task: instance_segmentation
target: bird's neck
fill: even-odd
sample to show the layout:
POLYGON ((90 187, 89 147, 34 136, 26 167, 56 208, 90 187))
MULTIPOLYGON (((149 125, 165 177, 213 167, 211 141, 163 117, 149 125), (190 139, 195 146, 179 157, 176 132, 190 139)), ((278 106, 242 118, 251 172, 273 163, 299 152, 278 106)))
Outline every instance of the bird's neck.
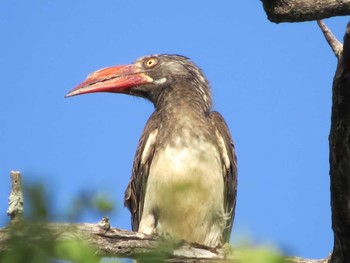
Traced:
POLYGON ((195 88, 191 86, 182 85, 182 83, 177 83, 167 87, 161 93, 154 102, 155 107, 157 111, 161 111, 169 115, 176 114, 194 114, 207 115, 211 109, 212 102, 211 99, 210 94, 202 93, 200 87, 195 88))
MULTIPOLYGON (((163 97, 158 102, 158 104, 155 103, 157 113, 159 117, 161 128, 158 137, 159 143, 160 141, 163 148, 169 145, 176 148, 182 148, 186 147, 190 148, 197 143, 205 141, 205 138, 211 138, 210 130, 208 128, 208 121, 207 116, 209 115, 210 109, 211 101, 205 101, 203 97, 199 96, 195 89, 182 89, 182 87, 170 87, 167 91, 162 93, 163 97)), ((210 100, 209 96, 206 100, 210 100)))

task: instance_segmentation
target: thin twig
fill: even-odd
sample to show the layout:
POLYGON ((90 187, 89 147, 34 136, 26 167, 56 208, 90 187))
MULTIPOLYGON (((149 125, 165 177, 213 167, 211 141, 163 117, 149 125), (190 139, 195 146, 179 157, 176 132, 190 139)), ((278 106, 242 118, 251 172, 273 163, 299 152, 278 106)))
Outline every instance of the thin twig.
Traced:
POLYGON ((342 43, 336 39, 336 38, 322 20, 317 20, 317 23, 322 31, 328 43, 332 49, 336 57, 339 59, 342 51, 343 47, 342 43))

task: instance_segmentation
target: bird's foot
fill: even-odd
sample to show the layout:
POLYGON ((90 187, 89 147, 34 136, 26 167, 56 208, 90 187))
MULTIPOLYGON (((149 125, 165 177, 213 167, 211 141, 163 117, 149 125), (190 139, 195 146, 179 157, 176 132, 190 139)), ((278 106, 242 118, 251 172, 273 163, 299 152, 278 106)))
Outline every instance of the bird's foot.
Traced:
POLYGON ((173 238, 171 236, 168 232, 159 232, 157 233, 160 238, 165 241, 167 241, 173 238))

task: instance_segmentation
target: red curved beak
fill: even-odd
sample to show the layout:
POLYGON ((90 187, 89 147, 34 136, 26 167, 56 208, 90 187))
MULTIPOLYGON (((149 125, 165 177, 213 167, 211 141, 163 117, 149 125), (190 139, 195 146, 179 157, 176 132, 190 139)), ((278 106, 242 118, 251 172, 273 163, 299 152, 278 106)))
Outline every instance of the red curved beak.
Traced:
POLYGON ((142 69, 138 64, 129 64, 131 65, 114 66, 101 69, 94 72, 89 75, 86 80, 77 86, 67 94, 65 95, 66 99, 68 97, 89 93, 100 92, 127 93, 132 86, 149 83, 153 82, 153 79, 145 74, 142 69))

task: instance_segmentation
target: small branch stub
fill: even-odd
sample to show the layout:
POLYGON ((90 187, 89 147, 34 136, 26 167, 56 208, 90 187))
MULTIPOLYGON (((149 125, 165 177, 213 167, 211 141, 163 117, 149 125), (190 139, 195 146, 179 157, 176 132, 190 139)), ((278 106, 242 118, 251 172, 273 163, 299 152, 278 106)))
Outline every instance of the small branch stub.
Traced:
POLYGON ((108 216, 107 218, 106 216, 102 218, 101 221, 98 222, 98 225, 103 229, 107 231, 109 230, 111 226, 110 227, 110 222, 108 216))
POLYGON ((21 173, 18 171, 11 171, 10 175, 11 179, 11 192, 9 198, 9 207, 7 211, 7 215, 10 216, 12 222, 14 222, 22 219, 23 211, 23 201, 22 186, 22 182, 21 173))

